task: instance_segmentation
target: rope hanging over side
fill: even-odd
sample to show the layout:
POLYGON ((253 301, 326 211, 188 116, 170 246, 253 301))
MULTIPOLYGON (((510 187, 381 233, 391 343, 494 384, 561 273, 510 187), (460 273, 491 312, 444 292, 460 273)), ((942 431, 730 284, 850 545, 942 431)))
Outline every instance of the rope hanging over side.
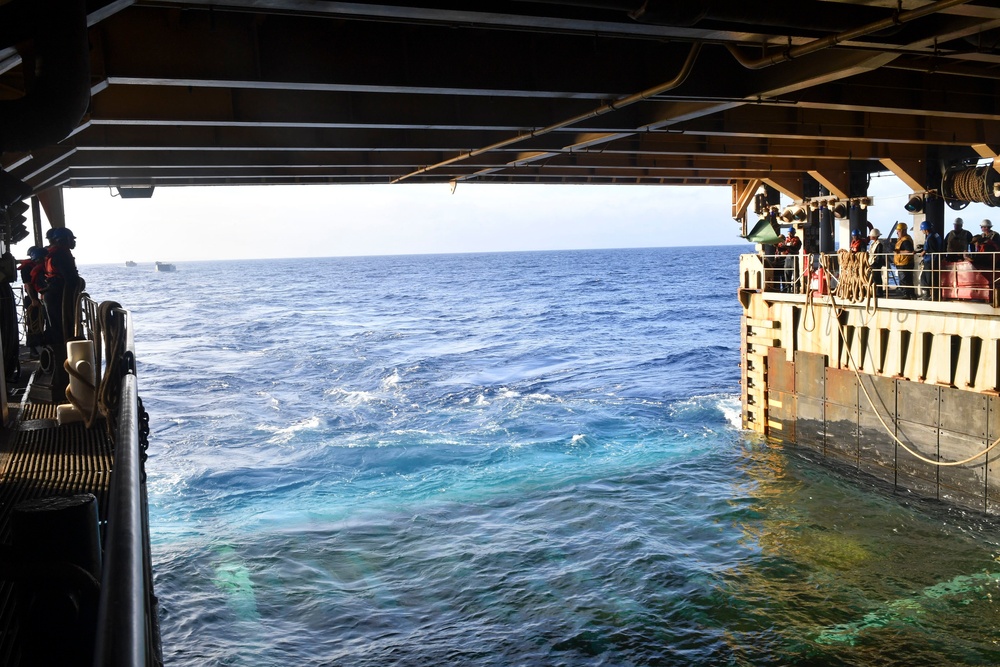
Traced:
MULTIPOLYGON (((873 258, 866 251, 852 252, 845 249, 840 249, 837 254, 840 271, 839 281, 835 289, 831 291, 831 298, 838 297, 843 300, 853 303, 865 304, 866 311, 871 315, 877 310, 877 297, 873 277, 872 264, 873 258)), ((827 263, 827 256, 824 255, 821 260, 825 274, 829 274, 829 267, 827 263)))
POLYGON ((831 309, 837 323, 838 332, 845 346, 849 362, 855 374, 857 381, 876 416, 888 435, 908 453, 912 456, 928 464, 940 467, 950 467, 963 465, 986 455, 1000 444, 1000 437, 984 449, 973 455, 958 461, 937 461, 930 459, 915 451, 898 438, 882 416, 861 377, 857 364, 854 359, 850 347, 847 343, 847 337, 842 324, 836 316, 838 309, 833 295, 831 295, 831 309))
MULTIPOLYGON (((122 358, 126 350, 127 341, 124 335, 124 323, 120 321, 122 317, 120 303, 109 301, 105 301, 99 305, 97 318, 105 345, 104 354, 106 361, 103 377, 97 392, 97 401, 100 412, 106 416, 112 414, 117 407, 120 400, 121 379, 124 372, 122 368, 122 358)), ((109 425, 113 420, 108 420, 109 425)))

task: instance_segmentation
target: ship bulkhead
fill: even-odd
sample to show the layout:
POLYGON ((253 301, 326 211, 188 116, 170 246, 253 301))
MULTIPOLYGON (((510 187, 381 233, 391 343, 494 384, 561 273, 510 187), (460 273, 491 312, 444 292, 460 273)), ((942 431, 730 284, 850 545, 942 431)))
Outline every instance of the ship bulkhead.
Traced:
POLYGON ((742 411, 744 428, 810 451, 831 462, 850 467, 885 482, 901 493, 994 514, 1000 513, 1000 353, 1000 312, 990 300, 965 299, 925 301, 891 298, 877 299, 873 292, 860 304, 806 286, 803 293, 778 292, 759 253, 741 257, 739 296, 744 309, 741 321, 742 411))

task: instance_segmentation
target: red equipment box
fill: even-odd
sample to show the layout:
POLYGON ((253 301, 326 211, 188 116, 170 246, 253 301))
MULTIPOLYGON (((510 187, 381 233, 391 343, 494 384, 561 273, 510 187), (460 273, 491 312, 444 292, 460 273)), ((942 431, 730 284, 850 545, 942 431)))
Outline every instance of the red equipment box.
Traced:
POLYGON ((941 290, 943 299, 954 299, 984 301, 990 302, 993 282, 993 272, 976 269, 971 261, 960 261, 956 262, 943 262, 941 270, 941 290))

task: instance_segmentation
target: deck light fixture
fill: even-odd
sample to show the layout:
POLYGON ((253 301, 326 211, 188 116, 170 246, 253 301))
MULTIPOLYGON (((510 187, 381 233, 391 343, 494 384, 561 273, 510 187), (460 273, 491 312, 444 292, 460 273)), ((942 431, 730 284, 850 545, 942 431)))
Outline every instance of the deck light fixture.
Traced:
POLYGON ((23 201, 17 201, 4 209, 4 216, 7 227, 7 239, 12 244, 16 244, 28 236, 28 232, 26 228, 26 218, 25 213, 28 209, 29 205, 23 201))
POLYGON ((124 199, 129 198, 150 198, 152 197, 155 186, 115 186, 119 196, 124 199))
POLYGON ((912 195, 904 206, 906 211, 912 214, 920 214, 924 209, 924 199, 922 195, 912 195))

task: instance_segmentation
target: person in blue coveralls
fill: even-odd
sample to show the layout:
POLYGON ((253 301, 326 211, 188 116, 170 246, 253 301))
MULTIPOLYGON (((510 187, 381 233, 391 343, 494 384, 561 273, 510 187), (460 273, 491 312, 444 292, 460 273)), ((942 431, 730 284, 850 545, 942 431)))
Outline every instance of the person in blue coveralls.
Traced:
POLYGON ((944 248, 943 239, 933 228, 930 222, 924 220, 920 225, 920 229, 925 235, 922 252, 922 262, 921 285, 924 291, 919 298, 923 300, 939 300, 938 281, 941 254, 944 248))
POLYGON ((45 290, 43 298, 48 325, 46 341, 61 353, 65 342, 72 333, 66 331, 67 320, 65 312, 74 313, 76 309, 66 306, 67 295, 72 305, 80 285, 80 278, 72 252, 76 245, 74 234, 68 228, 53 228, 46 234, 49 241, 48 251, 45 260, 45 290))

